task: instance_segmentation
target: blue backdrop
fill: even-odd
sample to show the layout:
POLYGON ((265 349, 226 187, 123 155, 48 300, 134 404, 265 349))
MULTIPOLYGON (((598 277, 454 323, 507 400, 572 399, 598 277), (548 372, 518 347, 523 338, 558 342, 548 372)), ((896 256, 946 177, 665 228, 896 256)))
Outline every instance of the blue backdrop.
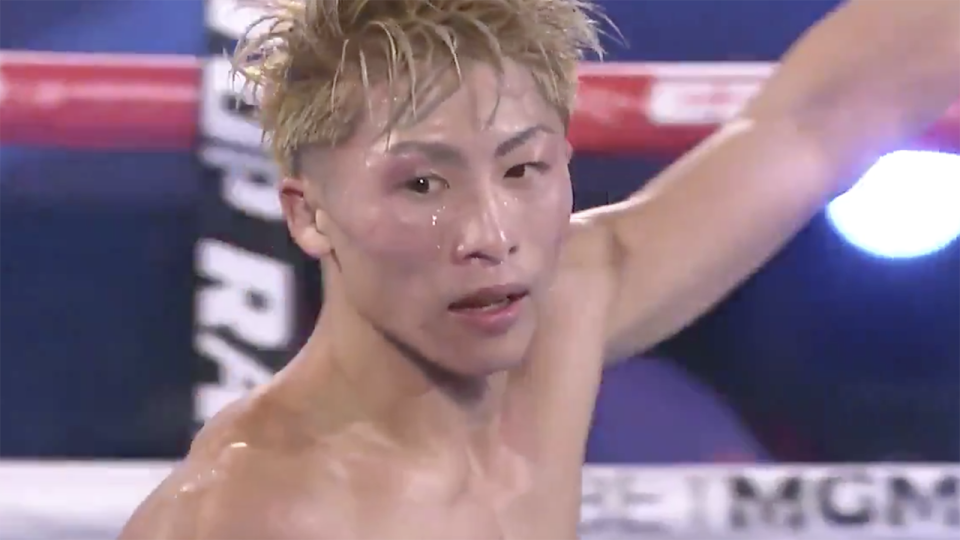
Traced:
MULTIPOLYGON (((589 455, 598 461, 730 459, 758 455, 750 430, 781 458, 854 459, 896 458, 957 459, 960 392, 960 249, 956 245, 928 259, 892 264, 873 260, 846 247, 819 218, 780 256, 722 306, 659 351, 676 362, 633 363, 612 372, 605 383, 589 455), (663 426, 655 420, 666 413, 676 420, 663 426)), ((4 298, 0 319, 0 451, 4 455, 172 456, 183 450, 191 434, 190 395, 196 367, 191 347, 192 251, 197 232, 199 167, 193 155, 182 153, 89 153, 0 147, 0 294, 4 298)), ((836 4, 832 1, 620 1, 601 2, 627 38, 628 47, 612 47, 613 60, 708 61, 774 60, 801 31, 836 4)), ((72 51, 206 54, 202 0, 5 0, 0 3, 0 45, 4 49, 72 51)), ((641 159, 580 156, 573 163, 580 207, 624 197, 662 165, 641 159)))

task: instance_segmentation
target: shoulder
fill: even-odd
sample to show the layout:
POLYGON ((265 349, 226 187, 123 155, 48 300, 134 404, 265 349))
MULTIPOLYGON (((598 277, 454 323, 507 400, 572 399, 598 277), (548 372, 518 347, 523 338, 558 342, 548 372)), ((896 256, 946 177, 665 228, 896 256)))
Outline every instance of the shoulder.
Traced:
POLYGON ((619 252, 616 238, 609 224, 611 217, 616 215, 620 211, 621 203, 591 209, 575 213, 570 220, 564 245, 561 255, 562 269, 582 271, 603 272, 614 268, 619 252))
POLYGON ((537 328, 524 365, 511 375, 512 390, 530 402, 530 412, 538 441, 536 447, 551 449, 547 461, 557 464, 557 470, 568 470, 573 463, 579 465, 583 442, 589 429, 591 416, 605 356, 607 325, 610 309, 616 290, 615 268, 608 260, 616 255, 602 227, 598 227, 593 217, 577 215, 572 218, 557 270, 547 293, 537 300, 537 328))
POLYGON ((225 449, 217 459, 193 461, 189 458, 173 472, 136 511, 120 535, 120 540, 213 540, 227 538, 240 540, 317 538, 332 536, 337 529, 333 519, 341 513, 335 507, 340 504, 330 484, 315 478, 299 464, 283 464, 284 456, 242 447, 225 449))
POLYGON ((201 432, 187 457, 135 512, 121 535, 120 539, 197 540, 228 538, 238 539, 287 538, 323 538, 333 527, 326 517, 336 515, 333 483, 322 473, 323 468, 309 465, 325 461, 322 452, 307 451, 305 446, 291 445, 292 433, 273 433, 250 419, 265 413, 260 407, 240 402, 217 417, 201 432))
POLYGON ((573 294, 587 301, 597 298, 589 293, 598 293, 597 287, 607 287, 616 276, 615 272, 618 249, 613 237, 607 227, 602 213, 590 211, 575 214, 571 217, 559 255, 557 271, 554 276, 549 300, 569 305, 566 296, 573 294))
POLYGON ((552 283, 539 308, 541 325, 538 337, 554 341, 564 335, 573 339, 584 339, 584 333, 592 330, 601 334, 616 292, 618 247, 605 224, 602 212, 580 212, 571 218, 552 283))

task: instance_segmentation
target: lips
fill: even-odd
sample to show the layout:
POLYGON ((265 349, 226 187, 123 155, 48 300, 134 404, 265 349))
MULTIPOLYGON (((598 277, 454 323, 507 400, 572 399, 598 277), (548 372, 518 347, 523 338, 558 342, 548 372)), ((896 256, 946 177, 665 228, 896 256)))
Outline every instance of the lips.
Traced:
POLYGON ((486 337, 494 337, 503 335, 509 331, 519 320, 525 304, 525 300, 529 293, 527 288, 517 285, 506 285, 479 289, 462 297, 449 305, 449 311, 460 324, 474 332, 486 337))
POLYGON ((462 297, 449 305, 450 310, 456 312, 471 312, 475 313, 494 312, 505 308, 527 296, 529 292, 525 287, 518 285, 503 285, 479 289, 462 297))

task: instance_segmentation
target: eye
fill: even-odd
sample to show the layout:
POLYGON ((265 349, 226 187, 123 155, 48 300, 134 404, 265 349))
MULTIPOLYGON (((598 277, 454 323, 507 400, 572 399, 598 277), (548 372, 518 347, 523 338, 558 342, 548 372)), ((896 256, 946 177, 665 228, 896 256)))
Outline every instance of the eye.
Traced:
POLYGON ((529 162, 527 163, 520 164, 510 167, 504 174, 504 178, 524 178, 531 169, 541 173, 546 171, 550 166, 544 162, 529 162))
POLYGON ((447 187, 447 182, 441 178, 430 176, 420 176, 408 180, 403 184, 403 188, 419 195, 427 195, 447 187))

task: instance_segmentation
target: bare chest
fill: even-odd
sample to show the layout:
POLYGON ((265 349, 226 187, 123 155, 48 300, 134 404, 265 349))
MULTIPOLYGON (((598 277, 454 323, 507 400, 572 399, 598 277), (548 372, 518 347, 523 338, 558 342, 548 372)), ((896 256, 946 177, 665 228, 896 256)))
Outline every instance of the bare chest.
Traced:
POLYGON ((390 458, 373 462, 365 460, 365 466, 359 469, 355 461, 345 477, 350 481, 340 484, 343 493, 336 499, 337 511, 327 515, 338 516, 326 528, 324 538, 384 540, 452 540, 533 540, 539 538, 557 540, 576 538, 581 495, 580 464, 575 462, 561 470, 548 470, 536 461, 506 448, 495 461, 494 466, 486 468, 458 461, 452 466, 441 458, 428 467, 405 468, 391 462, 390 458))
POLYGON ((415 497, 391 496, 387 494, 365 501, 355 501, 361 505, 341 526, 340 537, 375 540, 405 539, 442 540, 491 540, 574 539, 579 518, 579 485, 569 487, 569 492, 532 488, 524 492, 511 494, 496 494, 482 490, 468 489, 450 500, 420 500, 415 497))

